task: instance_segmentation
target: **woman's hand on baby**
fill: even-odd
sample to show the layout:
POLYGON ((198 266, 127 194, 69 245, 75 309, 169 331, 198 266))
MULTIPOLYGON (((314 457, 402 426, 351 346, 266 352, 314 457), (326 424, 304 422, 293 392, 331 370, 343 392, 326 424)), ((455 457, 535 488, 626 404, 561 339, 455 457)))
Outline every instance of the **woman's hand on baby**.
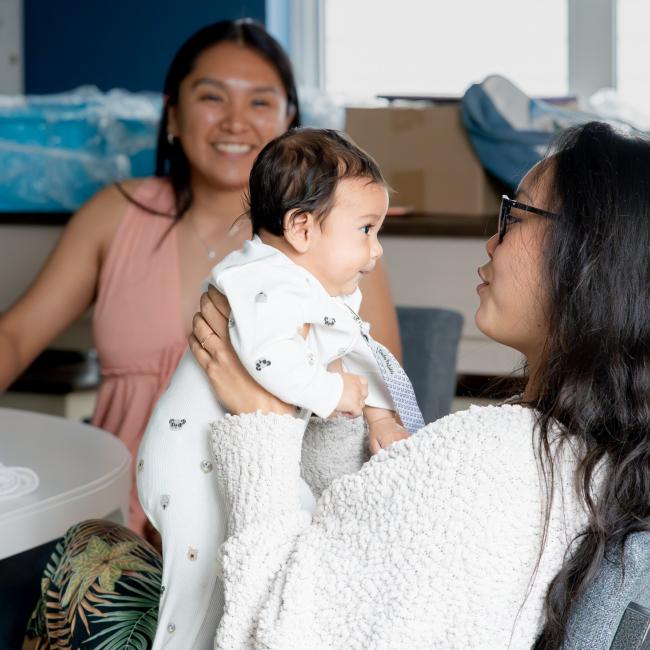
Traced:
POLYGON ((368 383, 365 377, 343 372, 341 375, 343 379, 343 392, 335 411, 340 412, 350 417, 358 417, 362 415, 368 393, 368 383))
POLYGON ((207 375, 217 396, 224 407, 234 415, 259 411, 266 413, 293 414, 295 409, 272 395, 257 383, 252 378, 241 363, 230 342, 228 323, 230 308, 228 301, 214 286, 210 285, 207 292, 201 295, 200 312, 196 313, 193 319, 193 331, 189 338, 189 343, 192 353, 207 375))

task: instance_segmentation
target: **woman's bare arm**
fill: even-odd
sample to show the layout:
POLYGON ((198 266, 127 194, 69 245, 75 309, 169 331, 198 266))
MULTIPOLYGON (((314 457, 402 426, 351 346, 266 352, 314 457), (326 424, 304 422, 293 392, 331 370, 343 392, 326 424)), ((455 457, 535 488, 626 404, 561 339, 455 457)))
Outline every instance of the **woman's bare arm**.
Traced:
POLYGON ((382 260, 380 259, 372 273, 366 276, 361 283, 360 287, 363 297, 360 314, 363 319, 371 324, 371 331, 373 338, 387 347, 401 363, 402 359, 402 352, 397 315, 393 301, 386 271, 382 260))
MULTIPOLYGON (((104 256, 126 207, 126 199, 111 185, 95 195, 72 218, 45 264, 29 288, 13 305, 9 310, 0 315, 0 390, 6 389, 46 346, 72 323, 94 300, 101 266, 104 256)), ((131 181, 129 190, 133 190, 139 181, 131 181)))

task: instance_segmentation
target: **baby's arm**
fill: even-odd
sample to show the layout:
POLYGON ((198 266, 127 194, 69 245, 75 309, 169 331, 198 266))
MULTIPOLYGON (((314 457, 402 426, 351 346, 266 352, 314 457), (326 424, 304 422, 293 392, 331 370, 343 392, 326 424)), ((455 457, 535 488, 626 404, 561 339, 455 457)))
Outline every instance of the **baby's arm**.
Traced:
POLYGON ((343 364, 346 369, 361 376, 365 377, 368 387, 367 406, 362 410, 368 425, 368 449, 371 454, 375 454, 381 449, 387 447, 394 442, 409 437, 394 409, 392 399, 384 381, 375 365, 374 360, 366 348, 361 345, 360 349, 364 354, 357 351, 344 357, 343 364))
POLYGON ((336 411, 349 417, 358 417, 362 415, 368 393, 368 382, 365 377, 345 372, 342 365, 341 359, 338 359, 328 365, 327 371, 332 372, 339 373, 343 380, 343 389, 341 397, 337 406, 336 411))
POLYGON ((364 415, 368 424, 368 440, 369 450, 371 454, 375 454, 382 449, 387 447, 392 443, 409 437, 408 433, 402 425, 398 417, 394 411, 376 407, 368 406, 364 408, 364 415))
MULTIPOLYGON (((383 448, 387 447, 394 442, 408 437, 408 433, 404 428, 395 412, 387 408, 375 406, 364 406, 362 410, 368 426, 368 451, 373 455, 383 448)), ((344 397, 345 395, 345 377, 353 377, 362 381, 365 388, 365 397, 368 397, 368 379, 362 376, 345 373, 342 360, 338 359, 328 366, 328 370, 342 373, 344 380, 344 397)), ((344 412, 347 410, 339 407, 339 411, 344 412)))

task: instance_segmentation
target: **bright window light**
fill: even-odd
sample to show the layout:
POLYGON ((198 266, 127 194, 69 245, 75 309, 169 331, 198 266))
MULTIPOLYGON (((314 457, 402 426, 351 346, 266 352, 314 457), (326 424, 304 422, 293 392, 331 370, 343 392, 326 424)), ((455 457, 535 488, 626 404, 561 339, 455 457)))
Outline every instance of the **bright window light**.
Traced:
POLYGON ((568 0, 324 0, 325 87, 329 92, 355 95, 395 94, 427 94, 460 95, 471 84, 491 74, 503 74, 530 94, 538 96, 565 96, 568 91, 568 0))
POLYGON ((650 73, 647 68, 650 60, 650 40, 648 36, 648 27, 650 23, 650 2, 646 0, 618 0, 617 28, 618 32, 617 65, 618 90, 621 98, 646 114, 650 116, 650 73))

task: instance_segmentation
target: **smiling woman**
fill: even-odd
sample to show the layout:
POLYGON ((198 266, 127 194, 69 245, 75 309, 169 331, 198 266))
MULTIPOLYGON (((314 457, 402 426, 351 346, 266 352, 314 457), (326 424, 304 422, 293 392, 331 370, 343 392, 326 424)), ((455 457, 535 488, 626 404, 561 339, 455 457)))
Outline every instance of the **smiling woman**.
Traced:
MULTIPOLYGON (((162 148, 158 163, 158 173, 164 173, 164 155, 167 148, 171 163, 175 154, 184 153, 191 166, 193 184, 202 183, 211 188, 233 189, 239 194, 248 177, 254 159, 264 145, 285 129, 299 124, 299 113, 296 92, 288 60, 284 56, 262 57, 268 46, 261 51, 233 33, 230 38, 211 39, 214 43, 195 56, 196 43, 180 50, 170 70, 163 90, 167 98, 159 139, 162 148), (194 58, 189 67, 188 58, 194 58), (182 152, 176 150, 180 143, 182 152)), ((179 199, 189 200, 188 186, 178 184, 177 193, 179 199)), ((182 215, 184 204, 177 200, 177 212, 182 215)), ((174 180, 176 169, 170 165, 169 174, 174 180)), ((186 165, 179 164, 179 172, 187 171, 186 165)))
MULTIPOLYGON (((164 84, 164 109, 158 134, 155 178, 134 179, 105 189, 83 206, 70 222, 52 256, 28 292, 0 319, 0 389, 8 386, 44 347, 92 303, 94 307, 93 337, 102 366, 103 378, 92 423, 118 435, 135 455, 152 408, 183 353, 203 281, 212 267, 228 253, 241 247, 251 235, 250 222, 242 217, 250 170, 257 155, 270 140, 300 123, 298 98, 290 62, 279 44, 259 25, 247 19, 215 23, 198 31, 181 46, 170 65, 164 84)), ((381 265, 365 282, 371 309, 364 316, 375 325, 375 335, 399 355, 398 325, 381 265)), ((140 533, 147 525, 134 490, 129 525, 140 533)))

